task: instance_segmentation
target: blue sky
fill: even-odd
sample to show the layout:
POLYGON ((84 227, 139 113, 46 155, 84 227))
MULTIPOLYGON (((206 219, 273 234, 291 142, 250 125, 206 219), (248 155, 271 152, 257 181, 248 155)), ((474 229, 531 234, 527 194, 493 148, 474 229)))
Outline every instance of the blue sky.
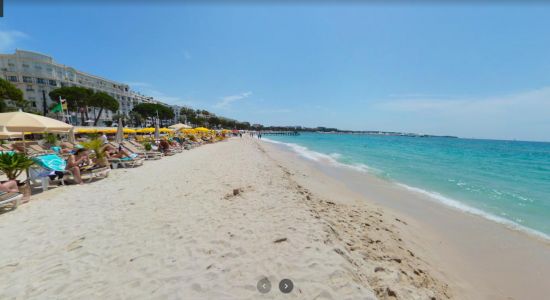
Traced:
POLYGON ((550 141, 550 5, 535 2, 528 5, 435 5, 430 2, 420 5, 383 5, 369 4, 325 5, 320 2, 304 2, 300 5, 253 5, 242 2, 232 5, 181 5, 174 1, 162 1, 157 5, 108 4, 102 1, 94 5, 92 0, 79 5, 64 1, 42 6, 33 1, 20 5, 5 3, 4 16, 0 21, 0 52, 9 53, 18 48, 52 55, 57 61, 90 73, 131 84, 133 88, 170 103, 188 105, 240 120, 271 125, 326 126, 359 130, 389 130, 474 137, 550 141))

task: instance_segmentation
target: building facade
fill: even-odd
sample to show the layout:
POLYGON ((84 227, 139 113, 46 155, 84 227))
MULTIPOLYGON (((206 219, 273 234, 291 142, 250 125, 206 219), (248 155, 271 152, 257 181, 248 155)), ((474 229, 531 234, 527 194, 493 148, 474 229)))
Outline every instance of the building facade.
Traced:
MULTIPOLYGON (((91 89, 95 92, 101 91, 109 94, 119 102, 119 112, 127 116, 136 104, 147 102, 160 103, 155 99, 130 90, 129 85, 83 72, 62 64, 55 62, 51 56, 29 51, 17 50, 14 54, 0 54, 0 75, 23 91, 25 100, 29 102, 31 109, 41 113, 48 110, 59 99, 50 99, 49 92, 57 88, 71 86, 77 86, 91 89)), ((100 118, 100 126, 112 120, 113 112, 104 110, 100 118)), ((91 119, 96 117, 99 110, 89 107, 88 115, 91 119)), ((79 122, 76 117, 76 112, 73 112, 72 123, 79 122)))

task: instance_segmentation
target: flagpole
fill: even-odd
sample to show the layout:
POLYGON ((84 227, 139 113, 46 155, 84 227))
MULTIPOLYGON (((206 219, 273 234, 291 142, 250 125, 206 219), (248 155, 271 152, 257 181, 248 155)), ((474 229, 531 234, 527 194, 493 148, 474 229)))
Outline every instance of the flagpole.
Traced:
POLYGON ((61 109, 62 117, 64 122, 70 124, 70 116, 68 116, 68 111, 66 116, 65 113, 63 106, 64 108, 61 96, 59 96, 59 102, 61 109))

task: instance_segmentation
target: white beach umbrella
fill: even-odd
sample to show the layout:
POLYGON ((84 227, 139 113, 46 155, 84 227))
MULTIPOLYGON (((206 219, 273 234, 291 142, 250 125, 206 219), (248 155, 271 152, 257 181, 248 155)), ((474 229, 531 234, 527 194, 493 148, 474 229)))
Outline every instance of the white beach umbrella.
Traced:
POLYGON ((179 123, 177 124, 175 124, 168 127, 168 128, 176 130, 187 129, 193 128, 190 126, 185 124, 179 123))
POLYGON ((160 140, 160 133, 159 122, 158 117, 155 123, 155 126, 154 137, 156 141, 160 140))
POLYGON ((7 130, 4 126, 0 126, 0 139, 20 138, 23 138, 23 133, 21 132, 12 132, 7 130))
POLYGON ((71 143, 75 143, 76 141, 75 135, 74 128, 71 128, 71 129, 68 134, 68 141, 71 143))
MULTIPOLYGON (((73 126, 69 124, 50 118, 34 114, 27 113, 19 111, 19 112, 0 113, 0 126, 3 126, 7 130, 11 132, 38 132, 61 133, 69 133, 73 126)), ((22 134, 24 151, 26 154, 26 143, 22 134)))
POLYGON ((121 143, 123 139, 123 125, 122 118, 119 118, 118 123, 118 125, 115 139, 117 143, 121 143))
POLYGON ((0 126, 4 126, 9 132, 40 132, 63 133, 68 133, 73 127, 72 125, 50 118, 34 114, 22 112, 10 112, 8 113, 0 113, 0 126))

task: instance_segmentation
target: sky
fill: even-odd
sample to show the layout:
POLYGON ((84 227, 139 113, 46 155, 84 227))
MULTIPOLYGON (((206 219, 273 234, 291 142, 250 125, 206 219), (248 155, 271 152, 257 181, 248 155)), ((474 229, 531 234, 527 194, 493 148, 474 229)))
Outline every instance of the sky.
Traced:
POLYGON ((52 55, 56 61, 89 73, 129 84, 132 88, 171 104, 185 105, 206 110, 234 119, 267 125, 291 125, 336 127, 341 129, 398 131, 480 138, 550 141, 550 3, 534 1, 526 3, 508 1, 504 4, 476 3, 438 5, 430 1, 410 6, 403 2, 387 5, 376 2, 349 1, 342 3, 323 1, 303 1, 298 4, 277 4, 271 0, 258 5, 248 1, 198 3, 194 2, 158 1, 154 3, 120 1, 110 5, 108 1, 47 1, 47 6, 31 0, 7 1, 0 23, 0 53, 11 53, 17 48, 52 55))

